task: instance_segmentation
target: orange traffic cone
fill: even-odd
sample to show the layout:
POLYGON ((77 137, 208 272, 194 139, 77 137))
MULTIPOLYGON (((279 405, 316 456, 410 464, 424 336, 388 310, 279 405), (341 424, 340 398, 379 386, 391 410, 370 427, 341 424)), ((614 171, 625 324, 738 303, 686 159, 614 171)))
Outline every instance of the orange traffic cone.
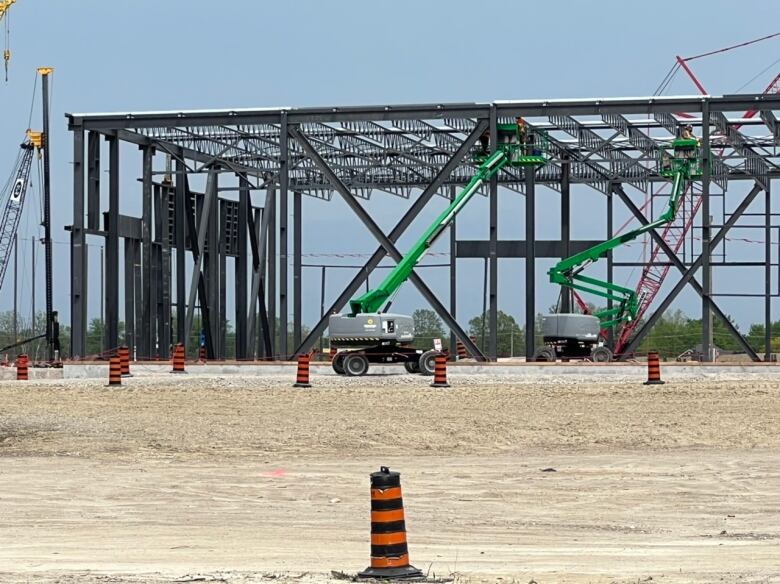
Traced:
POLYGON ((113 356, 110 358, 109 373, 109 381, 106 387, 117 386, 121 386, 122 371, 121 370, 121 358, 117 356, 113 356))
POLYGON ((443 388, 450 387, 447 381, 446 368, 447 370, 447 359, 446 355, 440 354, 435 356, 434 380, 431 384, 431 387, 443 388))
POLYGON ((379 578, 386 579, 423 577, 422 571, 410 565, 406 534, 405 519, 400 478, 400 473, 390 471, 388 467, 381 467, 379 472, 371 473, 371 565, 357 575, 362 578, 379 578))
POLYGON ((309 381, 310 373, 310 355, 307 354, 303 355, 299 355, 297 359, 297 370, 296 381, 293 387, 298 387, 307 388, 312 386, 309 381))
POLYGON ((18 355, 16 360, 17 376, 17 380, 28 380, 28 369, 29 365, 28 360, 28 356, 25 354, 18 355))
POLYGON ((465 345, 459 340, 456 341, 457 359, 459 360, 463 360, 468 358, 468 354, 465 345))
POLYGON ((177 343, 174 348, 173 359, 173 367, 171 373, 185 373, 185 351, 183 343, 177 343))
POLYGON ((122 377, 131 377, 130 368, 130 352, 128 346, 120 346, 118 349, 118 355, 120 360, 121 374, 122 377))
POLYGON ((644 385, 655 385, 664 384, 665 382, 661 380, 660 365, 659 353, 656 351, 648 351, 648 378, 644 385))

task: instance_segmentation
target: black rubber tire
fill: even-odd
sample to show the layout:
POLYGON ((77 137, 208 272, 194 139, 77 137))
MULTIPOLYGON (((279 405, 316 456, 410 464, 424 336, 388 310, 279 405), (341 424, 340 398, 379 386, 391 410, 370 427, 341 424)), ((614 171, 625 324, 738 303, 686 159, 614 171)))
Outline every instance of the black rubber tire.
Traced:
POLYGON ((427 376, 433 376, 435 367, 435 357, 441 354, 441 353, 435 350, 430 350, 423 353, 418 360, 418 366, 420 374, 427 376))
POLYGON ((416 374, 420 372, 419 365, 418 361, 405 361, 403 364, 406 371, 411 374, 416 374))
POLYGON ((541 347, 534 352, 533 361, 540 362, 556 362, 556 356, 555 352, 552 348, 548 347, 541 347))
POLYGON ((348 353, 340 352, 333 357, 332 363, 332 367, 335 372, 340 375, 344 375, 345 371, 343 365, 344 360, 348 353))
POLYGON ((366 374, 369 368, 369 361, 365 355, 358 353, 349 353, 345 358, 343 364, 344 371, 347 376, 362 376, 366 374))
POLYGON ((609 348, 602 346, 594 347, 591 351, 591 359, 593 362, 606 363, 611 362, 613 358, 612 352, 609 348))

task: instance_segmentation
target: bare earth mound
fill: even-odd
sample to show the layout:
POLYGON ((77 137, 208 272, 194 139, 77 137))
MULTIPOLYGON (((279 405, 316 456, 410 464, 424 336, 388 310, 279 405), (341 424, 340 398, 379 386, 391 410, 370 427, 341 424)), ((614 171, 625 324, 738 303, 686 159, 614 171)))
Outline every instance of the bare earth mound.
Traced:
POLYGON ((190 377, 133 378, 120 389, 106 389, 100 381, 4 383, 0 392, 0 582, 290 582, 340 581, 331 570, 353 574, 368 565, 368 473, 385 464, 402 472, 412 562, 433 577, 466 582, 638 582, 780 582, 780 387, 772 379, 678 381, 650 388, 635 382, 597 383, 590 378, 535 382, 523 377, 459 376, 450 390, 434 390, 419 376, 317 379, 312 390, 291 389, 288 378, 190 377))

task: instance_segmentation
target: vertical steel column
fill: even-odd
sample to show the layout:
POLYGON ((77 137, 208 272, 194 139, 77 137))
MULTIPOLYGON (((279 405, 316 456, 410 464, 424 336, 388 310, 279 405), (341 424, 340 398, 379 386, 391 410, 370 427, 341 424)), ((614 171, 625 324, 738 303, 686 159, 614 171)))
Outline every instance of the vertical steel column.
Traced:
POLYGON ((152 270, 152 171, 153 149, 149 146, 141 146, 142 158, 142 237, 141 241, 142 251, 141 305, 140 310, 141 316, 140 327, 137 331, 137 357, 147 358, 152 355, 152 349, 154 345, 154 305, 152 301, 152 291, 155 285, 152 270))
POLYGON ((174 225, 176 256, 176 337, 178 343, 186 343, 185 334, 186 302, 185 275, 186 255, 186 240, 185 229, 187 220, 186 213, 186 198, 190 196, 186 188, 186 169, 182 160, 176 159, 175 201, 175 218, 174 225))
POLYGON ((88 134, 87 157, 87 228, 97 230, 101 229, 100 218, 100 134, 91 130, 88 134))
MULTIPOLYGON (((88 269, 86 238, 84 228, 84 131, 80 127, 73 131, 74 142, 73 161, 73 223, 71 236, 71 356, 85 357, 86 352, 88 269)), ((32 266, 34 281, 34 262, 32 266)))
POLYGON ((702 350, 704 361, 710 363, 713 359, 713 330, 711 298, 712 290, 711 249, 710 187, 711 164, 710 159, 709 117, 710 112, 709 101, 705 100, 702 106, 702 163, 703 167, 702 184, 702 270, 703 274, 702 281, 702 350))
POLYGON ((159 357, 165 359, 170 358, 172 341, 171 318, 172 314, 171 291, 171 273, 170 224, 171 208, 170 204, 171 190, 168 186, 155 188, 158 211, 155 215, 159 226, 160 254, 160 265, 161 275, 159 279, 159 290, 160 310, 158 340, 159 339, 159 357))
POLYGON ((227 218, 226 207, 223 201, 220 201, 219 208, 219 232, 220 234, 219 255, 219 324, 217 332, 219 351, 218 358, 224 360, 227 356, 227 324, 226 291, 227 241, 226 242, 227 232, 226 226, 227 218))
POLYGON ((131 351, 130 359, 134 360, 138 359, 139 351, 139 344, 143 342, 142 335, 145 322, 142 309, 144 297, 142 267, 142 249, 141 240, 135 239, 132 240, 133 248, 133 269, 135 297, 134 299, 135 313, 135 333, 134 337, 135 351, 131 351))
POLYGON ((115 135, 107 138, 109 149, 109 200, 105 263, 105 329, 104 350, 112 350, 119 346, 118 328, 119 314, 119 233, 118 229, 119 217, 119 140, 115 135))
MULTIPOLYGON (((450 255, 450 312, 454 318, 457 318, 457 257, 457 222, 456 217, 452 218, 450 228, 449 249, 450 255)), ((457 356, 456 350, 457 342, 455 333, 451 330, 450 335, 450 354, 457 356)), ((450 197, 451 201, 455 199, 457 192, 455 186, 451 185, 449 188, 450 197)))
POLYGON ((236 282, 235 295, 236 340, 235 341, 236 359, 247 359, 247 252, 249 221, 250 192, 249 191, 250 185, 245 175, 239 175, 238 236, 238 252, 235 258, 235 278, 236 282))
POLYGON ((771 221, 771 179, 767 178, 767 187, 765 190, 765 267, 764 314, 765 332, 764 338, 765 352, 764 361, 770 361, 772 356, 771 342, 772 338, 772 333, 771 291, 772 287, 771 282, 771 221))
MULTIPOLYGON (((35 255, 36 243, 34 235, 31 239, 31 289, 30 293, 31 297, 31 337, 36 336, 36 268, 35 255)), ((71 342, 71 347, 73 346, 71 342)), ((71 355, 73 354, 71 350, 71 355)))
POLYGON ((134 304, 135 294, 134 266, 135 262, 134 253, 134 240, 130 238, 124 238, 124 302, 125 306, 124 315, 125 330, 124 339, 124 343, 129 349, 131 354, 133 354, 135 345, 135 308, 134 304))
POLYGON ((525 328, 526 360, 530 361, 533 357, 535 349, 535 332, 536 320, 535 297, 536 291, 535 262, 535 167, 525 167, 525 212, 526 218, 525 235, 526 243, 525 248, 526 256, 525 273, 526 279, 525 328))
MULTIPOLYGON (((614 226, 613 228, 614 212, 614 196, 610 187, 607 197, 607 240, 611 240, 613 236, 614 226)), ((607 254, 606 262, 607 282, 614 283, 614 267, 613 250, 609 250, 607 254)), ((607 346, 614 349, 614 327, 609 327, 607 335, 607 346)), ((607 299, 607 308, 610 309, 613 307, 613 300, 611 297, 607 299)))
MULTIPOLYGON (((561 241, 562 246, 561 255, 561 259, 567 258, 571 256, 571 213, 570 176, 571 166, 567 155, 561 162, 561 241)), ((560 313, 572 313, 572 290, 567 287, 563 286, 560 289, 560 313)))
POLYGON ((266 205, 264 213, 268 213, 267 250, 267 306, 269 325, 269 333, 271 341, 271 354, 267 356, 274 360, 278 358, 279 353, 277 344, 276 333, 277 326, 276 309, 276 263, 277 259, 276 232, 276 192, 275 187, 271 186, 267 192, 266 205))
POLYGON ((289 153, 288 149, 289 141, 287 118, 287 113, 282 111, 280 127, 280 164, 279 179, 280 183, 279 198, 279 341, 278 352, 281 358, 285 360, 288 356, 288 232, 288 202, 289 170, 288 163, 289 153))
POLYGON ((293 195, 293 246, 294 248, 293 269, 293 346, 298 348, 302 339, 302 193, 296 191, 293 195))
MULTIPOLYGON (((493 361, 497 360, 497 349, 498 275, 497 239, 498 219, 498 177, 497 173, 491 177, 489 185, 489 309, 489 330, 490 334, 488 351, 486 356, 493 361)), ((496 152, 498 143, 497 122, 497 114, 495 105, 491 105, 489 117, 490 145, 491 154, 496 152)))
POLYGON ((205 247, 204 276, 206 281, 210 323, 212 333, 210 343, 207 338, 207 357, 212 360, 222 354, 223 341, 221 333, 220 317, 221 313, 220 304, 220 227, 220 205, 218 197, 219 190, 219 179, 220 173, 216 172, 213 177, 215 194, 211 201, 211 208, 209 212, 207 234, 205 247))

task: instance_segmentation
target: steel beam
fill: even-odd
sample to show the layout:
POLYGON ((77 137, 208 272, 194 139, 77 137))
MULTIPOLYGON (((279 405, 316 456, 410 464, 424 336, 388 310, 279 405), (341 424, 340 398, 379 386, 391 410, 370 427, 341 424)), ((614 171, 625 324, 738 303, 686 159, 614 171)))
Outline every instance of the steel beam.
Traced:
POLYGON ((714 97, 690 96, 653 96, 629 98, 607 98, 509 101, 498 101, 493 104, 459 103, 412 104, 307 108, 284 108, 151 112, 135 112, 116 114, 90 114, 82 113, 66 114, 70 129, 79 126, 89 129, 144 128, 232 124, 278 124, 282 112, 286 114, 290 124, 357 120, 361 121, 458 118, 488 118, 490 105, 495 105, 500 117, 566 115, 600 116, 606 113, 635 114, 651 114, 655 112, 701 112, 703 102, 709 102, 711 111, 730 112, 750 110, 780 110, 780 95, 743 94, 714 97))
MULTIPOLYGON (((208 212, 208 218, 205 248, 204 274, 207 290, 207 302, 209 309, 209 327, 212 333, 210 338, 206 338, 206 350, 208 359, 216 359, 222 354, 224 340, 219 332, 221 330, 220 319, 221 310, 220 303, 220 201, 216 194, 211 197, 208 212)), ((218 193, 219 173, 216 168, 214 172, 209 175, 213 180, 214 193, 218 193)))
POLYGON ((271 187, 267 193, 266 206, 263 212, 268 214, 267 242, 267 273, 265 281, 267 288, 267 308, 269 324, 269 333, 271 341, 271 350, 267 356, 272 360, 276 360, 279 356, 276 333, 277 333, 276 290, 277 274, 276 267, 277 263, 276 212, 277 196, 275 187, 271 187))
POLYGON ((152 173, 153 151, 151 147, 146 146, 141 148, 142 156, 142 236, 141 240, 142 256, 141 315, 141 328, 138 332, 138 346, 137 355, 148 359, 152 354, 155 342, 154 307, 152 300, 152 292, 155 286, 155 282, 152 270, 152 214, 153 210, 152 193, 152 173))
MULTIPOLYGON (((571 200, 570 183, 571 165, 568 160, 564 160, 561 165, 561 242, 562 248, 560 258, 567 258, 572 255, 571 248, 571 200)), ((560 310, 561 313, 567 314, 572 312, 572 291, 567 287, 561 287, 560 310)))
POLYGON ((703 108, 703 119, 707 122, 702 124, 702 167, 703 173, 701 181, 702 186, 701 199, 702 197, 701 230, 702 287, 701 303, 702 317, 702 352, 705 363, 714 361, 713 342, 712 297, 712 270, 710 265, 711 259, 711 234, 710 191, 711 157, 709 123, 709 103, 704 103, 703 108))
MULTIPOLYGON (((457 217, 453 217, 450 228, 449 237, 450 264, 449 269, 450 291, 450 311, 454 318, 457 318, 457 217)), ((450 354, 457 358, 456 348, 458 339, 452 330, 450 333, 450 354)), ((455 199, 457 193, 454 186, 449 186, 449 197, 451 201, 455 199)), ((323 284, 324 282, 324 272, 323 274, 323 284)))
MULTIPOLYGON (((498 235, 498 172, 491 177, 489 184, 489 258, 488 324, 489 335, 488 344, 488 357, 493 361, 497 360, 498 273, 497 241, 498 235)), ((491 155, 495 153, 498 147, 497 116, 496 108, 492 105, 489 115, 490 149, 491 155)))
POLYGON ((227 220, 226 205, 226 201, 220 200, 218 205, 219 213, 219 232, 220 236, 219 243, 218 256, 219 268, 218 272, 219 292, 218 327, 217 331, 219 352, 215 358, 223 360, 226 358, 227 354, 226 346, 227 342, 227 322, 226 291, 227 284, 226 277, 226 261, 227 233, 226 224, 227 220))
MULTIPOLYGON (((478 139, 488 126, 487 120, 479 120, 476 126, 449 161, 444 165, 434 179, 406 212, 391 231, 388 237, 393 242, 397 241, 401 235, 409 226, 419 213, 441 187, 452 172, 461 162, 466 153, 470 151, 478 139)), ((295 351, 296 355, 308 351, 327 327, 329 315, 340 311, 386 255, 385 247, 379 246, 370 258, 322 317, 299 347, 295 351)), ((469 338, 461 338, 472 355, 476 355, 481 360, 486 359, 482 353, 469 338)))
POLYGON ((119 184, 119 140, 115 138, 108 138, 109 150, 109 203, 107 217, 108 218, 105 261, 105 326, 104 351, 115 351, 119 344, 118 328, 119 320, 119 203, 120 199, 119 184))
POLYGON ((302 196, 301 192, 296 191, 293 195, 293 346, 296 347, 300 345, 302 338, 302 196))
POLYGON ((175 201, 174 212, 175 216, 174 225, 174 244, 176 248, 176 337, 178 343, 187 344, 185 327, 186 313, 186 290, 185 286, 186 246, 186 233, 187 215, 186 211, 188 194, 186 186, 186 168, 183 162, 176 160, 175 201))
MULTIPOLYGON (((266 253, 271 213, 268 211, 274 200, 274 185, 269 185, 266 194, 266 198, 260 221, 254 219, 255 240, 252 245, 253 263, 253 275, 249 306, 253 312, 257 309, 260 319, 260 331, 263 341, 260 347, 260 357, 273 357, 270 327, 265 297, 264 274, 266 267, 266 253)), ((249 318, 248 342, 250 343, 250 354, 255 356, 255 346, 257 339, 256 318, 249 318)))
POLYGON ((101 229, 100 220, 100 141, 101 137, 99 133, 95 132, 89 132, 87 140, 87 227, 91 229, 101 229))
POLYGON ((765 243, 764 249, 765 271, 764 308, 764 323, 765 328, 764 343, 764 361, 771 361, 772 355, 771 343, 772 339, 772 328, 771 292, 772 284, 771 239, 771 180, 765 192, 765 227, 764 231, 765 243))
POLYGON ((159 314, 158 327, 158 355, 162 360, 171 357, 171 343, 172 339, 171 320, 172 313, 171 292, 171 251, 169 237, 169 223, 171 215, 171 210, 169 204, 169 187, 155 187, 155 212, 156 238, 159 242, 159 261, 161 273, 158 285, 159 314))
MULTIPOLYGON (((86 353, 88 273, 87 248, 84 227, 84 133, 81 129, 74 131, 73 178, 73 227, 71 233, 71 357, 84 357, 86 353)), ((31 267, 34 273, 34 262, 31 267)), ((33 313, 33 327, 35 315, 33 313)))
MULTIPOLYGON (((662 302, 657 309, 639 330, 626 347, 621 360, 626 355, 632 354, 665 311, 686 285, 690 284, 699 295, 703 295, 703 289, 694 278, 696 271, 701 267, 703 259, 701 255, 686 269, 685 265, 655 230, 649 232, 655 241, 674 264, 682 273, 682 277, 662 302)), ((726 236, 728 232, 752 202, 761 189, 757 183, 746 196, 731 216, 711 240, 710 248, 714 249, 726 236)), ((712 300, 710 304, 716 314, 747 353, 755 361, 759 360, 755 352, 716 304, 712 300)), ((642 224, 648 224, 647 220, 626 194, 619 186, 615 185, 615 192, 634 215, 642 224)))
MULTIPOLYGON (((317 167, 321 170, 328 180, 378 241, 386 251, 396 262, 400 262, 403 257, 394 244, 382 231, 367 212, 363 208, 349 190, 324 161, 308 140, 295 128, 290 127, 290 133, 298 142, 317 167)), ((467 337, 466 333, 449 313, 437 297, 420 278, 416 273, 412 272, 409 278, 423 295, 444 322, 461 338, 467 337)))
POLYGON ((249 183, 245 176, 238 174, 239 186, 238 232, 238 253, 235 259, 235 301, 236 339, 235 343, 237 360, 243 360, 247 359, 247 262, 247 251, 250 209, 250 200, 249 183))
POLYGON ((525 315, 525 352, 526 360, 529 361, 533 358, 535 350, 535 335, 536 313, 535 300, 536 296, 535 249, 536 231, 535 194, 535 183, 534 179, 535 171, 533 167, 525 167, 525 218, 526 222, 525 231, 525 268, 526 290, 525 315))
POLYGON ((131 355, 134 355, 136 337, 135 322, 135 261, 135 240, 131 239, 124 239, 124 305, 125 303, 124 318, 125 327, 124 336, 124 344, 129 350, 131 355))
MULTIPOLYGON (((216 170, 209 173, 205 190, 203 204, 197 229, 190 229, 190 244, 193 257, 193 268, 191 276, 185 321, 185 338, 189 339, 192 332, 192 326, 196 302, 196 296, 200 290, 202 322, 201 326, 207 333, 207 337, 211 336, 209 296, 206 287, 206 283, 202 273, 204 262, 204 252, 210 217, 213 207, 213 201, 217 196, 215 186, 215 180, 216 170)), ((188 223, 194 223, 193 213, 187 212, 188 218, 193 217, 188 223)), ((187 199, 191 200, 188 193, 187 199)))
POLYGON ((288 144, 289 140, 289 130, 286 111, 281 113, 279 146, 280 150, 279 167, 279 216, 278 220, 279 230, 279 343, 278 352, 283 359, 287 359, 288 353, 288 211, 289 166, 288 162, 289 152, 288 144))

